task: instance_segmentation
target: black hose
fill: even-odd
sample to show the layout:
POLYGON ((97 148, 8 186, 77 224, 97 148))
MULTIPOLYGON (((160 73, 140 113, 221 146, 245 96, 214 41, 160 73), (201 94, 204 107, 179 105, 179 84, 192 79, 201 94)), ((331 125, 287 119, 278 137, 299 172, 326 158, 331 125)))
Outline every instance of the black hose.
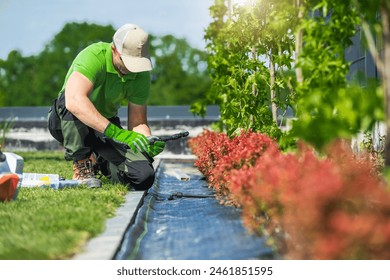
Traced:
POLYGON ((214 195, 200 195, 188 194, 184 194, 181 192, 176 192, 172 194, 171 194, 168 200, 174 200, 176 198, 205 198, 214 197, 214 195))

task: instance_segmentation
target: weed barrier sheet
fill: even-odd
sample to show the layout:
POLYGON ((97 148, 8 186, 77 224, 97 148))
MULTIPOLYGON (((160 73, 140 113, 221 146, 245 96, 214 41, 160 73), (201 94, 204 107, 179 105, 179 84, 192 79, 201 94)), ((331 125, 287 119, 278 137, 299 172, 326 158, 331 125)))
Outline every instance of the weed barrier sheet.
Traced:
POLYGON ((142 204, 135 218, 125 234, 121 245, 113 259, 162 260, 234 260, 257 259, 273 259, 273 250, 265 244, 265 238, 250 234, 243 225, 240 210, 234 207, 221 205, 214 195, 214 191, 208 186, 202 175, 194 165, 193 160, 169 160, 163 159, 159 165, 154 186, 145 193, 142 204), (176 176, 177 170, 189 176, 189 180, 183 180, 176 176))

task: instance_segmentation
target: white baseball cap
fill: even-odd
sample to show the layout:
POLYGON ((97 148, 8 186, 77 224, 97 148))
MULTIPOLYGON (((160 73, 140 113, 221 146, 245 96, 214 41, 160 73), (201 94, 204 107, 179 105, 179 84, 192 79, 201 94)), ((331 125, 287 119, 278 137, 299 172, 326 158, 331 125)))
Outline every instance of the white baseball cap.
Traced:
POLYGON ((115 33, 113 39, 114 44, 116 48, 121 56, 122 60, 129 71, 137 73, 137 72, 152 71, 152 64, 150 58, 149 51, 148 34, 142 29, 138 26, 133 24, 125 24, 118 29, 115 33))

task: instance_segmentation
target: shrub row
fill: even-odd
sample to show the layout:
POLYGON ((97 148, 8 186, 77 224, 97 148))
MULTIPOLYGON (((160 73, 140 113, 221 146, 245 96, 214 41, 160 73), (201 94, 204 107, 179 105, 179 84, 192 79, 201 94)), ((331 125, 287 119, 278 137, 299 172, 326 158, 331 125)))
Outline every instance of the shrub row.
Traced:
POLYGON ((230 139, 225 134, 206 130, 198 136, 189 140, 189 147, 197 157, 195 165, 205 176, 210 186, 214 188, 222 201, 232 203, 242 209, 244 224, 251 230, 268 236, 268 240, 284 258, 291 259, 390 259, 390 193, 384 180, 375 172, 373 164, 367 156, 354 154, 347 143, 338 141, 328 146, 323 155, 319 155, 308 145, 300 144, 297 153, 283 153, 275 142, 266 135, 247 131, 230 139))

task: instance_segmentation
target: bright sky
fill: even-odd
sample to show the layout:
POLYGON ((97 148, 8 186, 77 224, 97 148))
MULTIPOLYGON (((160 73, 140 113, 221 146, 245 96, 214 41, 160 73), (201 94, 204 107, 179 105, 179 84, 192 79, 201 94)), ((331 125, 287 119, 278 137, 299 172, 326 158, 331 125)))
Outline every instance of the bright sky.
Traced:
POLYGON ((214 0, 117 0, 113 1, 93 0, 0 0, 0 59, 6 59, 9 52, 14 49, 18 50, 25 56, 36 54, 43 50, 45 44, 51 40, 55 34, 61 30, 65 23, 74 21, 79 22, 87 22, 105 25, 111 24, 115 29, 126 23, 135 23, 150 33, 157 35, 171 34, 179 38, 185 38, 195 48, 204 48, 204 30, 210 22, 209 7, 214 4, 214 0))

